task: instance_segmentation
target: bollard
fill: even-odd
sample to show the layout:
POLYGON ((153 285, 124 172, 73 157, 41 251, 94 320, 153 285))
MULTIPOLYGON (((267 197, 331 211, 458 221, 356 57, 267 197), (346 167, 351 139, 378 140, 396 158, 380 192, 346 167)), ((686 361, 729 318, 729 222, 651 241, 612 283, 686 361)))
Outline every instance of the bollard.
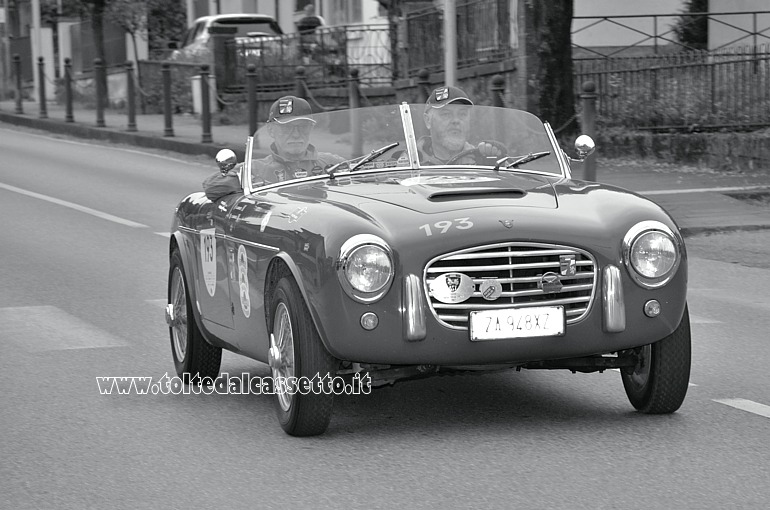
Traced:
POLYGON ((253 64, 248 64, 247 69, 247 91, 249 123, 249 131, 248 136, 252 136, 256 131, 258 126, 257 115, 257 109, 256 86, 257 79, 256 66, 253 64))
POLYGON ((349 90, 350 121, 350 125, 352 136, 352 155, 357 156, 363 155, 363 145, 360 113, 358 109, 360 108, 359 74, 359 70, 354 68, 350 71, 349 90))
POLYGON ((172 113, 171 92, 171 73, 170 64, 167 62, 163 62, 161 66, 163 90, 164 129, 164 137, 174 137, 172 113))
POLYGON ((307 99, 305 96, 305 85, 304 87, 305 71, 306 73, 305 67, 301 66, 297 66, 295 73, 295 96, 301 98, 307 99))
POLYGON ((104 66, 102 60, 98 58, 93 60, 94 73, 94 77, 96 85, 96 127, 105 127, 104 112, 104 103, 105 105, 104 96, 105 92, 102 87, 103 82, 102 79, 102 72, 104 72, 104 66))
POLYGON ((126 131, 133 132, 137 131, 136 122, 135 93, 135 87, 133 75, 133 62, 127 61, 125 64, 126 69, 127 91, 128 126, 126 131))
POLYGON ((505 107, 504 97, 505 87, 505 80, 502 75, 497 74, 492 77, 491 94, 492 92, 492 106, 497 107, 505 107))
POLYGON ((46 97, 45 80, 44 57, 40 56, 38 59, 39 92, 39 118, 44 119, 48 118, 47 111, 46 97))
POLYGON ((21 59, 19 54, 14 54, 12 60, 16 81, 16 97, 15 114, 23 114, 23 105, 22 96, 23 92, 22 85, 22 78, 21 59))
POLYGON ((68 57, 64 59, 64 83, 65 105, 65 122, 70 123, 74 122, 73 109, 72 83, 71 72, 72 65, 70 57, 68 57))
POLYGON ((349 98, 349 108, 353 109, 361 106, 360 92, 359 88, 360 84, 359 74, 359 70, 355 68, 350 70, 349 88, 348 86, 349 98))
POLYGON ((201 143, 212 143, 211 128, 211 122, 209 98, 209 85, 208 81, 209 77, 209 67, 206 63, 200 66, 201 71, 200 75, 201 79, 201 102, 202 134, 201 143))
POLYGON ((423 102, 426 102, 429 97, 431 90, 429 80, 429 72, 424 68, 419 70, 418 75, 418 94, 422 96, 421 98, 417 98, 423 102))
MULTIPOLYGON (((581 94, 583 115, 582 116, 582 129, 583 133, 595 139, 596 132, 595 127, 596 103, 597 98, 596 89, 596 84, 592 81, 588 81, 583 84, 583 93, 581 94)), ((584 179, 590 181, 596 181, 596 152, 587 157, 583 163, 584 167, 584 179)))

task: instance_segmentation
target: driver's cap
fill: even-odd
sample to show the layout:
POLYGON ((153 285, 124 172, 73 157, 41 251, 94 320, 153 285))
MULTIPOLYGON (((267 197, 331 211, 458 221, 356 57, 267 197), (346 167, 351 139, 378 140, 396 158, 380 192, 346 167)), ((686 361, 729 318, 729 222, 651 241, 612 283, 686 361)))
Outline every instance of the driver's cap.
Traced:
POLYGON ((452 86, 442 86, 433 90, 429 96, 426 104, 433 108, 442 108, 448 104, 457 102, 458 103, 473 105, 473 103, 462 89, 452 86))
POLYGON ((308 102, 304 99, 294 96, 284 96, 275 101, 270 108, 267 122, 275 122, 283 124, 299 120, 308 120, 315 123, 315 120, 311 118, 312 110, 308 102))

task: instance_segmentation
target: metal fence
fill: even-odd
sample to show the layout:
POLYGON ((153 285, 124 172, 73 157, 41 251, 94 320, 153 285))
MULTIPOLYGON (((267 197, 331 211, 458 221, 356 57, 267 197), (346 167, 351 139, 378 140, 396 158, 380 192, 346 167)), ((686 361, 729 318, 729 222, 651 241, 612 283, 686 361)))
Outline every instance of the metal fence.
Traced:
POLYGON ((678 54, 623 58, 574 60, 576 94, 580 94, 580 87, 588 80, 595 82, 599 96, 597 106, 598 121, 602 126, 665 130, 682 130, 747 129, 770 126, 770 44, 737 48, 727 48, 716 51, 691 51, 678 54))
MULTIPOLYGON (((514 53, 511 26, 510 0, 459 0, 456 5, 457 45, 457 68, 461 69, 484 63, 499 62, 513 57, 514 53)), ((405 77, 414 77, 423 67, 431 72, 442 71, 444 64, 443 13, 435 7, 431 7, 409 13, 404 22, 404 37, 403 54, 400 60, 403 64, 405 77)))
POLYGON ((280 88, 294 82, 296 67, 301 65, 305 67, 306 80, 309 85, 330 84, 344 84, 353 68, 358 69, 361 83, 365 86, 390 85, 392 77, 392 63, 388 25, 354 25, 316 29, 314 34, 288 34, 281 36, 231 40, 226 43, 226 55, 233 56, 234 62, 226 61, 225 90, 244 89, 248 64, 255 64, 259 85, 266 88, 280 88))

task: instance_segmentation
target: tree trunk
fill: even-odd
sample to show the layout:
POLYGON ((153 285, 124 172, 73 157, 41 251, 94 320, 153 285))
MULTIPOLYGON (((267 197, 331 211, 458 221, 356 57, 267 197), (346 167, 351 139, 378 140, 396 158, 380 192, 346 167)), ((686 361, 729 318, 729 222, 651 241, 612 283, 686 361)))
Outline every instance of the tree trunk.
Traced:
POLYGON ((549 122, 555 130, 563 130, 562 133, 576 133, 579 124, 573 119, 575 112, 575 104, 571 38, 571 26, 573 15, 573 0, 550 0, 546 2, 524 0, 528 59, 533 59, 528 67, 528 80, 533 87, 527 88, 536 95, 537 110, 542 119, 549 122))

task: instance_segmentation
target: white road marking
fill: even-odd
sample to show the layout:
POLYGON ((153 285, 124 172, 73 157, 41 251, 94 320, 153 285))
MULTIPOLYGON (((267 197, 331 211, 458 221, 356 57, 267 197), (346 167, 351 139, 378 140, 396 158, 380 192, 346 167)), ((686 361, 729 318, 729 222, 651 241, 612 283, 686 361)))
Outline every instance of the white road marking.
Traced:
POLYGON ((146 303, 162 308, 165 308, 168 303, 168 299, 151 299, 149 300, 145 300, 146 303))
POLYGON ((762 404, 749 400, 736 398, 738 399, 713 399, 713 401, 719 403, 768 418, 770 418, 770 406, 762 404))
POLYGON ((38 352, 59 350, 116 347, 127 345, 125 341, 66 312, 54 306, 0 307, 0 322, 3 326, 3 334, 0 338, 11 341, 30 352, 38 352))
MULTIPOLYGON (((104 145, 96 143, 83 142, 48 136, 33 133, 25 132, 25 136, 29 136, 74 145, 94 147, 148 156, 188 165, 195 165, 203 168, 212 169, 211 165, 204 165, 204 164, 192 161, 188 161, 168 156, 157 154, 136 149, 131 149, 110 145, 104 145)), ((1 127, 0 130, 13 131, 1 127)))
POLYGON ((704 317, 690 313, 690 320, 691 324, 721 324, 724 322, 704 317))
POLYGON ((103 219, 116 223, 135 228, 148 228, 148 226, 122 218, 77 204, 38 193, 2 183, 0 183, 0 188, 59 205, 103 219))
POLYGON ((699 193, 714 192, 718 193, 747 191, 762 190, 770 190, 767 185, 758 185, 756 186, 737 186, 729 187, 707 188, 677 189, 656 190, 638 191, 637 193, 644 195, 663 195, 672 194, 695 193, 699 193))
POLYGON ((164 237, 169 238, 171 237, 171 233, 167 232, 155 232, 155 234, 164 237))

